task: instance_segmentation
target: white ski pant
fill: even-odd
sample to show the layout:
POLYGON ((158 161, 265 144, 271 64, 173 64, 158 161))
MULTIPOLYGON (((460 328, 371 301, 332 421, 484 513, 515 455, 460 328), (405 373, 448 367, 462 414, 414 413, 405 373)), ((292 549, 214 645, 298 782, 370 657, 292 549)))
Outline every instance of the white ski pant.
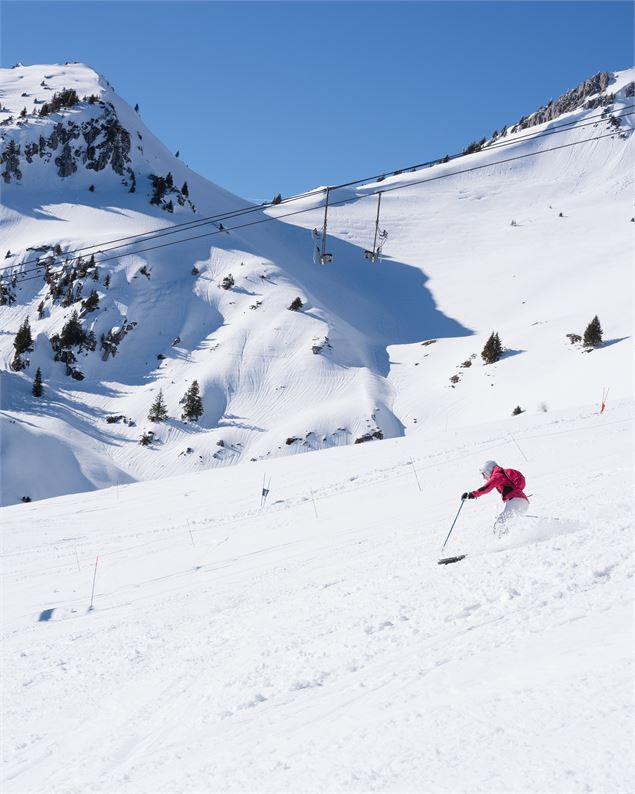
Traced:
POLYGON ((520 498, 512 498, 506 502, 503 510, 496 520, 494 527, 494 531, 499 533, 499 535, 504 534, 509 531, 510 526, 517 520, 527 513, 529 506, 528 500, 520 498))

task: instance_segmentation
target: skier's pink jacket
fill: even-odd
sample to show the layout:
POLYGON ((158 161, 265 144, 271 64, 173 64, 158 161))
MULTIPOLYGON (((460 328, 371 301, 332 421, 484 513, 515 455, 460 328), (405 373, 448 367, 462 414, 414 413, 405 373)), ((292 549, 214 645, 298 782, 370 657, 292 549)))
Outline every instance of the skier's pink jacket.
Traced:
POLYGON ((503 503, 515 498, 528 499, 524 492, 518 488, 516 488, 514 484, 506 474, 504 469, 497 465, 493 470, 489 480, 481 487, 472 492, 473 497, 477 498, 489 492, 495 488, 501 493, 503 503))

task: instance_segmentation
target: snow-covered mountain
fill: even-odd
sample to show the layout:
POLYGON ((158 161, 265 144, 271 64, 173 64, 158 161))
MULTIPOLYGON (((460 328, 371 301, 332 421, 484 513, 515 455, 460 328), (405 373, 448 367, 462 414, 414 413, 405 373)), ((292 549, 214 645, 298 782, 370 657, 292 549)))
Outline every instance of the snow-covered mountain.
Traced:
POLYGON ((335 259, 328 267, 314 264, 311 229, 322 226, 325 193, 321 190, 275 206, 256 207, 198 176, 162 145, 104 79, 82 64, 2 69, 0 88, 2 153, 2 291, 0 351, 3 504, 330 447, 501 419, 518 405, 529 414, 599 401, 606 387, 614 400, 632 396, 631 297, 633 70, 600 75, 491 138, 471 145, 463 156, 425 168, 388 175, 374 183, 329 192, 328 245, 335 259), (589 353, 565 335, 580 333, 597 313, 604 329, 605 345, 589 353), (368 262, 362 253, 373 245, 377 192, 382 190, 381 227, 389 231, 382 262, 368 262), (205 411, 198 422, 181 421, 182 397, 196 379, 205 411), (479 354, 492 331, 497 331, 507 352, 497 364, 485 365, 479 354), (161 388, 170 418, 164 423, 150 423, 146 415, 161 388), (15 337, 27 318, 35 345, 16 360, 15 337), (63 330, 76 310, 82 326, 78 345, 65 344, 63 330), (30 394, 37 367, 43 375, 44 397, 30 394), (288 309, 299 296, 301 310, 288 309))
POLYGON ((325 191, 257 208, 200 178, 163 148, 132 109, 86 66, 16 67, 1 74, 3 302, 0 307, 2 506, 3 792, 81 792, 370 792, 607 792, 625 794, 635 788, 632 746, 633 573, 632 140, 633 70, 597 76, 453 159, 329 193, 328 244, 334 263, 315 265, 312 229, 323 222, 325 191), (531 513, 501 539, 490 532, 501 503, 496 494, 460 502, 461 493, 480 484, 479 466, 488 458, 524 471, 531 513), (181 421, 181 396, 196 378, 205 410, 198 423, 181 421), (389 231, 381 263, 362 256, 373 244, 379 190, 382 228, 389 231), (576 339, 597 313, 605 335, 602 345, 586 348, 576 339), (497 363, 485 364, 479 353, 495 331, 506 350, 497 363), (169 421, 154 424, 146 418, 160 388, 166 399, 169 421), (437 565, 440 554, 467 555, 455 565, 437 565), (31 394, 36 368, 43 374, 43 396, 31 394), (152 429, 155 440, 142 447, 138 438, 152 429))

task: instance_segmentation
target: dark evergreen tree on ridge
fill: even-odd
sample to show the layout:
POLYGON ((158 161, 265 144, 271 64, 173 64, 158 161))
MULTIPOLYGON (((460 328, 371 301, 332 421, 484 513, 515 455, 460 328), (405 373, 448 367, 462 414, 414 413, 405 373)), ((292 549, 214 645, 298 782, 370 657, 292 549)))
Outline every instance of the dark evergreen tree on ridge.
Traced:
POLYGON ((14 371, 20 371, 26 366, 21 357, 25 353, 33 351, 33 341, 28 317, 19 328, 14 341, 15 354, 11 366, 14 371))
POLYGON ((162 422, 166 420, 168 416, 167 407, 165 403, 161 389, 160 389, 156 398, 152 405, 148 414, 148 420, 152 422, 162 422))
POLYGON ((493 332, 487 341, 481 353, 482 358, 486 364, 494 363, 500 359, 503 352, 503 348, 499 336, 497 332, 493 332))
POLYGON ((86 340, 86 335, 78 316, 78 312, 75 310, 71 317, 63 327, 60 336, 60 343, 62 347, 69 347, 82 344, 86 340))
POLYGON ((584 331, 583 342, 584 347, 599 347, 602 342, 603 331, 598 316, 596 315, 584 331))
POLYGON ((41 370, 38 366, 35 376, 32 391, 32 395, 39 398, 43 396, 43 384, 41 370))
POLYGON ((184 406, 182 414, 182 420, 196 422, 203 415, 203 407, 202 400, 200 396, 199 386, 197 380, 194 380, 182 399, 181 402, 184 406))

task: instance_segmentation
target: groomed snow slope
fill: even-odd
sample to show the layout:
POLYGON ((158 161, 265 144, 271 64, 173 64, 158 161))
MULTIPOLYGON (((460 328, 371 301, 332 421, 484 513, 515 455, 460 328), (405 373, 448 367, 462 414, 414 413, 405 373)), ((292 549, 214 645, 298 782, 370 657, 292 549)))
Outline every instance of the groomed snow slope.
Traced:
POLYGON ((627 793, 633 791, 632 401, 612 403, 601 416, 595 405, 391 440, 64 497, 3 509, 4 791, 55 794, 78 792, 417 792, 627 793), (500 504, 494 494, 465 505, 446 553, 468 552, 468 558, 450 567, 435 564, 462 491, 479 485, 478 466, 489 457, 525 471, 533 518, 501 542, 493 539, 489 528, 500 504), (87 613, 96 554, 99 558, 94 611, 87 613), (265 475, 272 480, 268 506, 260 510, 260 489, 265 475), (45 609, 54 609, 49 622, 37 622, 45 609))
MULTIPOLYGON (((121 342, 117 356, 102 362, 100 351, 79 356, 78 366, 86 377, 81 383, 67 377, 45 338, 59 331, 73 309, 47 304, 41 321, 35 311, 46 290, 36 279, 17 287, 17 303, 0 308, 3 332, 0 336, 3 477, 1 500, 7 504, 136 480, 143 480, 346 444, 378 429, 386 437, 502 419, 518 405, 530 412, 565 409, 599 400, 604 387, 618 400, 632 396, 632 116, 623 116, 617 131, 598 107, 565 114, 557 120, 504 137, 514 146, 487 150, 427 169, 333 194, 332 201, 347 200, 329 214, 329 245, 336 259, 329 268, 313 265, 310 228, 322 222, 321 195, 250 215, 245 221, 263 223, 106 263, 100 270, 111 275, 111 286, 100 285, 100 308, 85 319, 97 336, 128 321, 138 323, 121 342), (28 315, 37 341, 28 371, 10 372, 15 332, 28 315), (360 198, 383 188, 382 224, 389 232, 383 263, 369 264, 362 256, 372 242, 376 197, 360 198), (596 313, 603 324, 606 345, 589 354, 568 343, 565 333, 580 333, 596 313), (205 412, 199 424, 180 422, 180 398, 194 378, 201 384, 205 412), (485 368, 478 354, 493 329, 509 351, 500 363, 485 368), (164 425, 152 426, 145 417, 161 387, 172 418, 164 425), (45 398, 36 402, 29 393, 36 367, 44 374, 45 398), (19 464, 24 451, 46 448, 31 470, 19 464), (144 449, 137 442, 144 429, 156 431, 156 444, 144 449), (524 138, 572 122, 572 128, 538 140, 524 138), (219 282, 232 272, 236 288, 225 292, 219 282), (305 302, 301 313, 286 310, 297 295, 305 302), (126 423, 106 424, 107 416, 126 416, 126 423), (303 208, 307 214, 282 217, 303 208)), ((26 101, 19 92, 26 86, 30 103, 47 79, 52 91, 74 84, 80 95, 94 91, 112 104, 133 142, 130 155, 138 189, 132 195, 116 176, 80 168, 71 177, 57 179, 51 162, 24 165, 23 183, 4 185, 0 220, 4 240, 14 257, 3 262, 18 265, 34 256, 26 247, 57 242, 66 251, 244 206, 244 202, 192 173, 156 140, 129 106, 87 66, 4 69, 3 106, 16 115, 26 101), (186 181, 197 212, 176 203, 174 215, 149 205, 149 174, 171 170, 176 185, 186 181)), ((632 102, 624 88, 634 79, 632 69, 614 75, 612 113, 629 112, 632 102)), ((33 137, 44 122, 38 117, 6 134, 33 137)), ((96 107, 81 105, 57 115, 66 119, 92 117, 96 107)))

